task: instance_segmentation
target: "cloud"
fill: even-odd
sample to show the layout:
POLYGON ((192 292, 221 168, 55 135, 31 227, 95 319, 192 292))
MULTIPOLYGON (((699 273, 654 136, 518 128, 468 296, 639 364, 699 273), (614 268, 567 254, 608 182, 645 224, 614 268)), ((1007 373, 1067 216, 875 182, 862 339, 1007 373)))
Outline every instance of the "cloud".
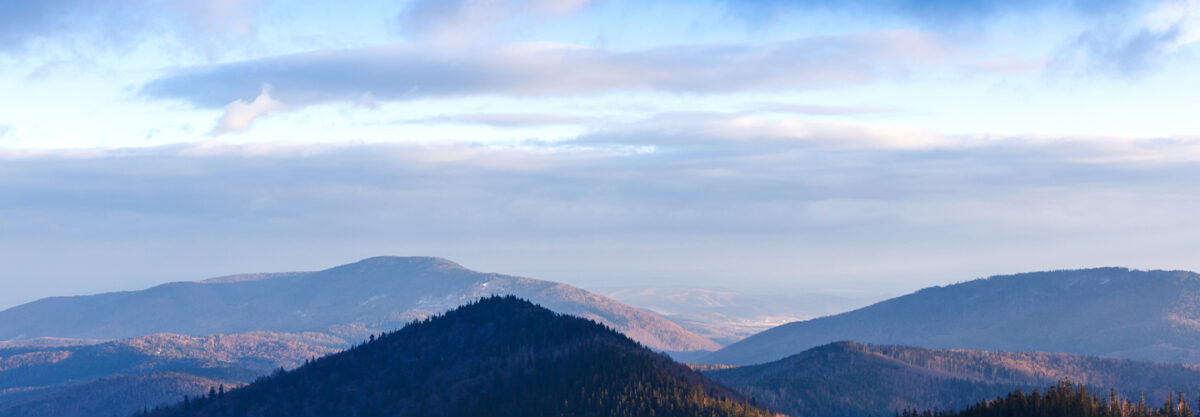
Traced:
POLYGON ((1021 0, 967 0, 955 1, 931 0, 727 0, 727 7, 732 11, 741 15, 757 19, 767 19, 777 14, 811 10, 824 10, 847 13, 859 16, 868 15, 893 16, 914 19, 932 27, 960 28, 978 23, 983 20, 1011 14, 1028 14, 1043 10, 1058 10, 1090 17, 1105 15, 1127 10, 1130 6, 1146 2, 1145 0, 1078 0, 1056 1, 1021 0))
POLYGON ((1108 27, 1094 28, 1084 32, 1052 61, 1051 67, 1059 71, 1094 73, 1131 77, 1142 75, 1156 68, 1162 58, 1166 56, 1182 37, 1183 31, 1181 26, 1173 25, 1164 29, 1141 28, 1129 33, 1122 30, 1108 27))
POLYGON ((1085 31, 1057 57, 1054 63, 1058 70, 1085 72, 1131 77, 1142 76, 1156 69, 1169 57, 1183 47, 1200 41, 1200 0, 1166 0, 1158 3, 1138 21, 1117 25, 1098 25, 1085 31))
POLYGON ((850 106, 820 105, 789 103, 758 103, 747 108, 748 111, 761 112, 769 112, 788 113, 799 115, 833 116, 852 115, 867 115, 874 114, 895 113, 900 111, 899 109, 864 106, 850 106))
POLYGON ((401 31, 416 37, 453 45, 467 44, 478 39, 484 35, 493 33, 515 20, 558 17, 570 14, 588 5, 592 0, 416 0, 408 3, 397 18, 401 31))
POLYGON ((761 46, 742 44, 711 44, 672 46, 633 51, 616 51, 563 44, 525 43, 462 53, 404 45, 359 49, 322 51, 182 70, 147 83, 140 91, 147 96, 185 101, 210 108, 241 98, 265 83, 274 86, 272 94, 291 105, 354 100, 368 93, 377 100, 407 100, 432 97, 458 97, 484 95, 531 96, 556 96, 637 91, 693 93, 718 93, 815 89, 903 76, 912 68, 946 61, 960 51, 924 33, 900 31, 817 37, 761 46))
POLYGON ((579 136, 568 144, 601 149, 607 146, 616 149, 653 149, 660 153, 746 155, 787 154, 797 152, 845 153, 868 152, 911 154, 995 154, 1001 159, 1015 155, 1056 163, 1089 164, 1169 165, 1200 163, 1200 136, 1179 137, 1019 134, 1000 135, 978 134, 953 134, 911 126, 824 119, 780 118, 772 114, 705 112, 677 112, 656 114, 633 122, 604 124, 579 136))
POLYGON ((87 16, 94 16, 103 19, 108 18, 108 10, 122 8, 122 2, 113 0, 64 0, 24 1, 15 0, 0 2, 0 6, 4 11, 0 16, 0 49, 15 49, 23 46, 32 39, 52 35, 59 31, 68 30, 87 16))
POLYGON ((250 36, 254 30, 257 13, 268 0, 175 0, 175 6, 181 14, 188 17, 194 27, 204 32, 212 34, 228 34, 236 36, 250 36))
POLYGON ((254 120, 268 113, 284 109, 283 103, 269 96, 269 85, 264 85, 259 96, 250 102, 236 100, 226 105, 225 111, 211 134, 218 135, 242 131, 248 129, 254 120))
POLYGON ((922 129, 893 126, 880 126, 842 121, 779 119, 751 115, 710 112, 686 112, 661 114, 633 123, 611 126, 586 134, 578 140, 583 143, 649 146, 666 149, 721 149, 725 151, 742 153, 748 151, 733 149, 740 146, 752 152, 762 152, 766 149, 790 150, 799 147, 811 147, 817 149, 921 149, 956 148, 970 145, 969 139, 922 129))
POLYGON ((823 0, 753 0, 749 1, 727 1, 727 7, 735 14, 752 19, 757 24, 780 15, 818 10, 843 14, 842 18, 856 18, 864 15, 911 20, 921 29, 967 40, 990 31, 999 31, 1002 36, 1009 36, 1004 27, 990 28, 989 22, 1020 16, 1030 16, 1055 22, 1065 28, 1075 24, 1084 27, 1078 34, 1061 40, 1055 53, 1043 59, 987 59, 971 66, 974 70, 995 73, 1025 74, 1048 69, 1054 72, 1125 77, 1141 76, 1153 71, 1180 46, 1200 40, 1200 0, 1078 0, 1056 1, 1018 0, 1011 1, 989 0, 949 1, 931 0, 853 0, 845 1, 823 0))
POLYGON ((11 124, 0 123, 0 141, 3 141, 15 136, 15 129, 11 124))
POLYGON ((96 41, 95 45, 129 51, 134 40, 141 40, 147 37, 160 37, 167 33, 193 36, 198 36, 203 43, 214 37, 250 35, 259 10, 267 0, 42 0, 36 1, 0 0, 0 41, 0 51, 21 51, 36 41, 90 39, 96 41))
POLYGON ((1194 43, 1200 42, 1200 0, 1176 0, 1162 2, 1149 13, 1144 20, 1145 26, 1151 30, 1161 31, 1175 30, 1179 32, 1174 44, 1167 47, 1171 49, 1194 43))
POLYGON ((1200 0, 1162 0, 1154 2, 1146 2, 1141 8, 1129 11, 1116 18, 1104 19, 1092 24, 1073 39, 1059 49, 1049 62, 1048 68, 1056 72, 1074 74, 1093 74, 1124 77, 1136 77, 1143 76, 1155 70, 1182 47, 1200 41, 1200 0))

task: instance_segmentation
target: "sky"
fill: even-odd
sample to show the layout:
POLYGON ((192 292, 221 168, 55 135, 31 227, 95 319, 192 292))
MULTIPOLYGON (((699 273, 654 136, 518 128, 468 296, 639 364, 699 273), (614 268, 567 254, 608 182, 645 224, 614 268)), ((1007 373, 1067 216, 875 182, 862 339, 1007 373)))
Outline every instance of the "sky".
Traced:
POLYGON ((474 269, 543 278, 590 288, 626 285, 697 285, 776 293, 894 294, 996 274, 1102 266, 1199 270, 1200 219, 1200 0, 950 0, 448 0, 301 2, 270 0, 0 0, 0 243, 0 309, 48 296, 137 289, 160 283, 239 273, 322 269, 376 255, 442 256, 474 269))

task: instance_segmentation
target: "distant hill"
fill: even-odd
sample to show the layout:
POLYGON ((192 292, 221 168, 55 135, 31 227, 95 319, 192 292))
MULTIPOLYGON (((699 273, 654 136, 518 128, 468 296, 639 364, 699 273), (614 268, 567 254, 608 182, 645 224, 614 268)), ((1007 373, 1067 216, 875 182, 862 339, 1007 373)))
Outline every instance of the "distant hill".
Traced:
POLYGON ((472 271, 444 259, 425 257, 376 257, 322 271, 241 275, 200 282, 177 282, 139 291, 111 293, 91 296, 47 298, 0 312, 0 341, 45 337, 115 339, 162 333, 194 335, 238 333, 257 331, 289 332, 322 331, 348 338, 364 338, 370 333, 398 328, 412 320, 427 317, 490 294, 515 295, 537 302, 556 311, 594 319, 615 328, 651 348, 664 351, 692 351, 715 350, 721 345, 688 331, 662 317, 568 285, 533 279, 472 271))
POLYGON ((0 415, 7 417, 95 417, 128 416, 145 409, 175 403, 185 396, 196 396, 205 394, 210 388, 222 386, 233 388, 244 384, 240 382, 210 379, 183 373, 162 373, 143 375, 122 375, 105 378, 32 396, 22 401, 11 404, 0 404, 0 415))
POLYGON ((846 297, 829 294, 803 294, 791 295, 769 294, 752 294, 726 289, 678 286, 626 286, 594 289, 599 293, 624 303, 660 314, 690 331, 722 344, 730 344, 749 336, 785 323, 845 312, 871 303, 881 298, 846 297))
POLYGON ((164 334, 86 345, 59 340, 57 344, 38 343, 31 346, 0 348, 0 417, 30 416, 77 417, 124 415, 163 403, 178 401, 182 396, 204 394, 209 388, 223 384, 231 387, 249 382, 278 368, 293 368, 310 359, 339 351, 350 345, 347 341, 319 333, 293 334, 257 333, 198 337, 164 334))
POLYGON ((1167 362, 1200 363, 1200 274, 1180 271, 1138 271, 1118 267, 1080 270, 1044 272, 992 277, 943 287, 933 287, 843 314, 781 325, 738 342, 700 359, 707 363, 749 364, 773 361, 817 346, 841 340, 938 348, 964 348, 1009 351, 1042 351, 1086 354, 1167 362))
POLYGON ((283 415, 295 417, 340 415, 383 416, 762 416, 766 414, 745 404, 739 395, 599 324, 585 319, 561 315, 514 297, 494 297, 461 307, 434 318, 416 323, 355 348, 314 361, 295 370, 266 377, 246 387, 154 411, 149 415, 163 417, 250 416, 283 415))
POLYGON ((1169 394, 1182 391, 1193 395, 1200 390, 1200 365, 1167 364, 1068 354, 995 352, 975 350, 932 350, 908 347, 878 346, 849 342, 839 342, 815 348, 781 360, 765 364, 704 372, 711 378, 776 411, 795 416, 851 417, 890 416, 901 410, 948 410, 959 409, 1018 390, 1028 393, 1065 379, 1090 386, 1098 392, 1108 393, 1111 387, 1126 398, 1139 398, 1143 390, 1150 404, 1162 404, 1169 394))

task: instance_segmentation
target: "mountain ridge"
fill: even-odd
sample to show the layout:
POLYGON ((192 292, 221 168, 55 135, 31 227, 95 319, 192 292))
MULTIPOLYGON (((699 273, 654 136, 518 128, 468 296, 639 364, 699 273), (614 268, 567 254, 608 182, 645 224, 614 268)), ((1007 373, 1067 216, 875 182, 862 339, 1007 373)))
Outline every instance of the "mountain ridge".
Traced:
POLYGON ((721 346, 659 316, 565 284, 522 277, 472 271, 452 261, 433 257, 374 257, 318 271, 269 274, 249 274, 221 277, 215 282, 172 282, 141 290, 72 297, 51 297, 0 311, 0 340, 52 337, 116 339, 160 333, 199 335, 260 331, 285 332, 319 331, 362 338, 374 332, 390 330, 484 296, 513 294, 532 299, 557 311, 578 314, 603 322, 660 351, 688 351, 715 350, 721 346))
POLYGON ((812 347, 840 340, 854 340, 866 343, 1010 351, 1043 351, 1099 355, 1166 362, 1200 363, 1200 275, 1186 271, 1145 271, 1113 267, 1076 270, 1044 271, 984 278, 945 286, 931 287, 845 313, 782 325, 757 334, 701 358, 704 362, 742 365, 776 360, 812 347))

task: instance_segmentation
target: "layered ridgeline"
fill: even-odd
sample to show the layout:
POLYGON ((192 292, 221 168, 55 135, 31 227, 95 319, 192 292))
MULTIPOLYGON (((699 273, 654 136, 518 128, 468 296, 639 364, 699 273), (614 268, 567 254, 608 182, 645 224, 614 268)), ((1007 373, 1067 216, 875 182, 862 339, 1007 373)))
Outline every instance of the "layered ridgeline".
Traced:
POLYGON ((185 395, 203 394, 211 387, 223 385, 231 387, 247 383, 278 368, 293 368, 310 359, 336 352, 349 345, 347 341, 319 333, 291 334, 257 332, 246 334, 194 337, 178 335, 155 335, 116 341, 81 345, 73 341, 35 341, 24 346, 0 345, 0 416, 11 417, 53 416, 58 417, 124 416, 148 407, 177 401, 185 395))
POLYGON ((1200 363, 1200 274, 1176 271, 1141 271, 1118 268, 1042 272, 993 277, 942 287, 933 287, 846 313, 779 326, 745 339, 701 359, 706 363, 749 364, 770 362, 824 344, 842 340, 939 348, 961 348, 1012 351, 1041 351, 1073 353, 1170 362, 1200 363))
POLYGON ((1173 392, 1200 392, 1200 365, 1167 364, 1068 354, 998 352, 974 350, 933 350, 906 347, 869 345, 850 342, 839 342, 819 347, 772 363, 706 372, 707 376, 778 412, 796 416, 852 417, 889 416, 901 410, 955 410, 1018 390, 1029 392, 1065 379, 1090 386, 1108 393, 1110 388, 1127 397, 1140 398, 1143 392, 1147 401, 1161 403, 1173 392))
POLYGON ((593 321, 558 314, 514 297, 494 297, 464 306, 434 318, 416 323, 355 348, 317 360, 292 371, 274 374, 243 388, 187 401, 149 414, 160 417, 243 416, 376 416, 765 416, 763 412, 747 405, 737 394, 593 321))
POLYGON ((433 315, 487 295, 513 295, 532 300, 553 310, 597 320, 656 350, 669 351, 716 350, 720 345, 692 333, 659 316, 568 285, 534 279, 472 271, 444 259, 424 257, 376 257, 318 272, 242 275, 199 282, 170 283, 141 291, 111 293, 92 296, 47 298, 0 312, 0 340, 51 337, 114 339, 161 333, 196 335, 239 333, 255 331, 294 332, 321 331, 353 339, 375 332, 399 328, 409 321, 433 315))

